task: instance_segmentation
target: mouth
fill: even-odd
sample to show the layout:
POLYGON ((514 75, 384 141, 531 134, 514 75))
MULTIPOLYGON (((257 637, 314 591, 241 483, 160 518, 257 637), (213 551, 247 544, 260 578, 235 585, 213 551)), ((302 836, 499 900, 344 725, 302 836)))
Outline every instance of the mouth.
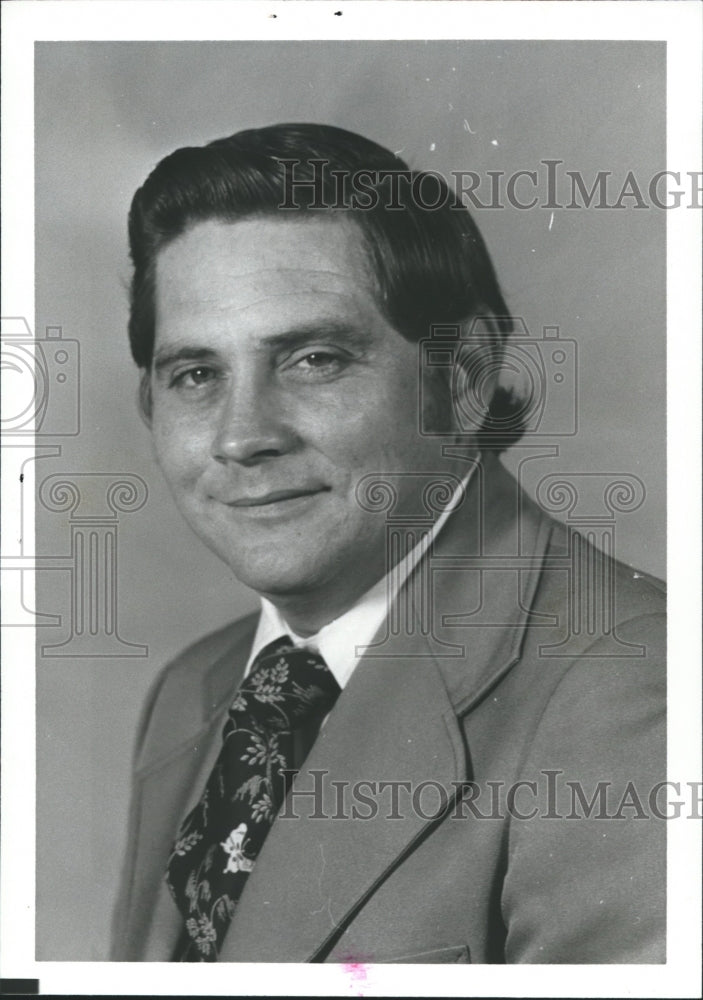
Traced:
POLYGON ((306 488, 295 488, 273 491, 265 494, 244 496, 232 501, 227 502, 225 506, 241 509, 262 508, 283 505, 296 501, 307 499, 329 491, 329 487, 316 487, 306 488))

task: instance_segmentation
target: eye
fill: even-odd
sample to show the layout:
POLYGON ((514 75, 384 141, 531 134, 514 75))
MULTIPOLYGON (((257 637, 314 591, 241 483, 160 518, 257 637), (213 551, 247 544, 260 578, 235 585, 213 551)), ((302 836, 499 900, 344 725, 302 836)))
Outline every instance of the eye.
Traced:
POLYGON ((203 365, 198 365, 176 373, 172 377, 171 384, 172 386, 184 388, 197 388, 206 385, 215 380, 217 373, 213 368, 203 365))
POLYGON ((292 375, 307 379, 314 378, 331 378, 341 373, 349 361, 348 357, 341 352, 326 348, 300 351, 290 358, 286 367, 292 375))
POLYGON ((298 363, 305 365, 311 368, 319 368, 340 360, 338 356, 330 352, 320 350, 312 352, 304 356, 298 363))

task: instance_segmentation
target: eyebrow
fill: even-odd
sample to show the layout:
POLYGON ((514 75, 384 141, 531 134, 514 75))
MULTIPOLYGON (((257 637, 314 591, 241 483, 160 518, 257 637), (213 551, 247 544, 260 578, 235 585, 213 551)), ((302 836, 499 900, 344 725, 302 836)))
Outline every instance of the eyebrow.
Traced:
POLYGON ((200 360, 202 361, 215 359, 217 355, 213 349, 185 345, 177 349, 171 350, 166 349, 155 352, 153 360, 153 367, 156 372, 160 372, 166 368, 182 360, 200 360))
MULTIPOLYGON (((322 320, 299 326, 287 331, 264 338, 259 345, 263 348, 277 350, 297 347, 316 339, 330 336, 342 339, 351 346, 361 348, 367 346, 371 339, 370 334, 365 330, 346 323, 322 320)), ((157 373, 180 361, 212 361, 218 357, 218 352, 210 348, 186 344, 172 350, 167 348, 154 352, 153 367, 157 373)))

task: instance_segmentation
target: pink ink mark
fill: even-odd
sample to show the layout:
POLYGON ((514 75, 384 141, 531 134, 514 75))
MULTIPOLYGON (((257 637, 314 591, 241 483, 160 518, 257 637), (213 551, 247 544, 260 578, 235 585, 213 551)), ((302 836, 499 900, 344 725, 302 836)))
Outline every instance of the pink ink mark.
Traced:
MULTIPOLYGON (((366 983, 367 979, 367 964, 359 962, 348 962, 343 965, 343 969, 349 976, 352 984, 359 986, 366 983)), ((363 991, 357 993, 357 996, 364 997, 363 991)))

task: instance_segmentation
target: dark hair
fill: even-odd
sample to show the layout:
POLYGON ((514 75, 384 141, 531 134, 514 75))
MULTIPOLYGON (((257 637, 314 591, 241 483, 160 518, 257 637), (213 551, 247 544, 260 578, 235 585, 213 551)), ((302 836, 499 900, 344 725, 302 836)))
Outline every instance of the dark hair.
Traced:
MULTIPOLYGON (((248 216, 271 215, 281 218, 337 213, 345 214, 359 227, 367 249, 381 311, 401 335, 414 342, 429 336, 432 327, 462 323, 479 313, 492 316, 494 365, 512 325, 487 249, 471 215, 439 174, 411 171, 402 159, 373 141, 339 128, 316 124, 285 124, 246 130, 200 147, 183 147, 161 160, 134 196, 129 215, 129 244, 134 270, 131 287, 129 334, 132 353, 138 367, 151 367, 155 328, 155 264, 159 250, 195 223, 215 218, 234 221, 248 216)), ((506 417, 515 408, 511 395, 499 390, 489 402, 488 420, 483 429, 487 432, 492 418, 504 429, 496 443, 501 449, 520 436, 520 430, 506 417)))

